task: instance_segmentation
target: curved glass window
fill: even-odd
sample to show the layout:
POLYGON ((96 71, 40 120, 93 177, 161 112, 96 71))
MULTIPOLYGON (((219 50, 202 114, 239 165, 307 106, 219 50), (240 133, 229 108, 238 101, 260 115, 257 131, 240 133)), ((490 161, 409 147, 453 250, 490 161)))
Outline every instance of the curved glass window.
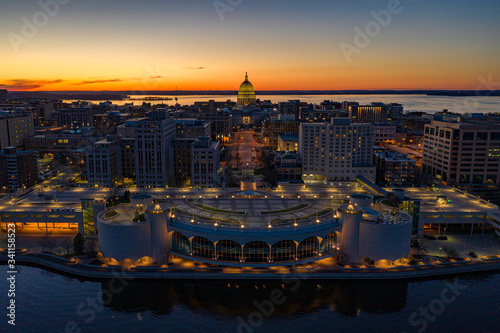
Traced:
POLYGON ((270 253, 270 248, 268 244, 264 242, 259 241, 250 242, 245 244, 243 248, 243 255, 245 262, 265 262, 269 261, 270 253))
POLYGON ((184 254, 189 255, 191 252, 191 247, 188 238, 181 233, 174 231, 172 237, 172 245, 173 251, 184 254))
POLYGON ((276 243, 272 246, 271 253, 271 258, 274 262, 283 261, 291 261, 295 260, 296 256, 296 249, 297 251, 296 243, 292 240, 283 240, 276 243))
POLYGON ((303 259, 313 257, 318 255, 319 247, 319 242, 317 238, 318 237, 313 236, 306 239, 299 243, 297 251, 297 258, 299 259, 303 259))
POLYGON ((202 237, 197 236, 192 239, 192 252, 193 256, 204 258, 213 259, 215 256, 215 250, 214 245, 211 241, 207 239, 202 237))
POLYGON ((325 254, 330 253, 336 251, 337 243, 337 236, 335 232, 333 232, 329 234, 322 240, 320 248, 320 252, 321 254, 325 254))
POLYGON ((222 240, 217 242, 216 250, 217 252, 217 260, 228 261, 239 262, 242 257, 242 248, 240 244, 234 241, 228 240, 222 240))

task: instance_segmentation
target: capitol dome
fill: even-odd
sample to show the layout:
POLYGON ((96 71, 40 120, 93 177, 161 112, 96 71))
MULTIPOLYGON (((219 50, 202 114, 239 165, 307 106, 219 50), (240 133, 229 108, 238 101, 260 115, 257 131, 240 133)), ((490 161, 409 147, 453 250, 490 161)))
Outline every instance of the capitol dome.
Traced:
POLYGON ((238 94, 237 102, 237 106, 244 106, 255 105, 256 103, 256 97, 253 85, 248 81, 248 76, 246 73, 245 80, 240 86, 238 94))

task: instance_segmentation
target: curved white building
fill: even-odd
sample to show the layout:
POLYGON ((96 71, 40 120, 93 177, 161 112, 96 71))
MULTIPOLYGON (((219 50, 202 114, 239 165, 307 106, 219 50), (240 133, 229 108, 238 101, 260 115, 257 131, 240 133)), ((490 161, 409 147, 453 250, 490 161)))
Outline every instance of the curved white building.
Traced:
POLYGON ((135 194, 130 197, 131 208, 132 207, 136 209, 145 209, 153 204, 153 200, 154 200, 153 196, 149 194, 135 194))
POLYGON ((373 260, 374 262, 382 260, 387 260, 393 262, 399 259, 408 257, 410 253, 410 247, 412 228, 412 219, 410 215, 400 211, 396 211, 381 213, 374 209, 353 204, 353 200, 363 205, 370 203, 367 198, 358 198, 351 196, 351 204, 343 206, 338 209, 339 221, 342 225, 342 229, 340 237, 340 246, 345 256, 344 261, 355 263, 373 260))
POLYGON ((337 211, 342 225, 342 229, 340 238, 340 242, 342 250, 346 260, 350 262, 359 262, 359 242, 360 224, 363 220, 363 210, 351 204, 344 206, 340 207, 337 211))
POLYGON ((365 220, 360 223, 360 230, 359 255, 363 258, 369 258, 374 261, 385 260, 395 261, 399 259, 408 257, 410 251, 412 219, 409 214, 399 212, 392 213, 387 213, 380 215, 376 221, 369 221, 365 220))
POLYGON ((370 208, 373 203, 373 196, 368 195, 364 194, 354 194, 350 196, 350 202, 355 206, 362 208, 370 208))
MULTIPOLYGON (((371 196, 354 195, 351 199, 359 204, 342 205, 334 216, 334 210, 322 203, 320 207, 309 207, 301 210, 302 217, 295 219, 286 209, 281 214, 279 210, 262 216, 264 223, 256 222, 256 215, 252 217, 252 223, 237 223, 246 219, 247 212, 217 220, 217 215, 208 218, 206 211, 194 213, 197 207, 192 205, 189 212, 172 204, 148 206, 144 216, 147 221, 132 223, 135 213, 134 208, 126 205, 117 206, 118 215, 105 219, 106 211, 98 215, 99 245, 102 256, 123 263, 132 263, 139 260, 160 263, 165 262, 170 255, 194 261, 224 266, 255 267, 286 266, 309 263, 330 257, 339 253, 339 238, 344 260, 352 263, 383 260, 394 261, 408 256, 410 248, 411 226, 411 217, 403 212, 379 213, 376 209, 361 206, 371 205, 371 196), (318 210, 322 211, 318 217, 318 210)), ((235 200, 265 200, 257 199, 230 199, 235 200)), ((228 214, 222 210, 219 214, 228 214)))
POLYGON ((149 222, 129 223, 117 223, 107 222, 98 217, 98 226, 99 252, 106 258, 111 258, 120 262, 127 259, 136 261, 142 258, 151 256, 151 230, 149 222))
POLYGON ((167 223, 167 214, 169 213, 169 209, 166 206, 156 205, 153 207, 149 207, 145 214, 146 221, 150 224, 151 251, 151 255, 154 261, 161 262, 167 256, 169 251, 171 248, 171 243, 169 239, 167 223))

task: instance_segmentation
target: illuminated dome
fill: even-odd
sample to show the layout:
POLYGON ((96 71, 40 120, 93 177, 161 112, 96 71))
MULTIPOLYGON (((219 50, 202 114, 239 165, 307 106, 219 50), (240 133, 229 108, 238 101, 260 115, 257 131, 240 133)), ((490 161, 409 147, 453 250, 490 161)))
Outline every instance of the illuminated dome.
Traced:
POLYGON ((248 76, 246 73, 245 80, 240 86, 238 94, 237 102, 237 106, 244 106, 255 105, 256 103, 256 97, 253 85, 248 81, 248 76))

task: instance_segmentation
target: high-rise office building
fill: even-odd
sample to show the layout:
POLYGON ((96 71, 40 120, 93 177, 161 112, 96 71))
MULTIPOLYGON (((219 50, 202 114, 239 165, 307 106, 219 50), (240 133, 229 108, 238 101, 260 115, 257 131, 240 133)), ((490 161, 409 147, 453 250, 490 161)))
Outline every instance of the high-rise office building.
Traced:
POLYGON ((374 144, 393 144, 395 143, 396 133, 396 126, 394 125, 376 125, 374 128, 374 144))
POLYGON ((500 124, 487 124, 479 122, 454 122, 432 121, 432 123, 425 126, 422 163, 424 172, 445 184, 452 185, 485 198, 496 202, 500 201, 500 124))
POLYGON ((38 154, 34 151, 17 151, 15 147, 7 147, 2 151, 0 151, 0 177, 0 187, 3 191, 7 190, 13 192, 19 189, 29 188, 34 186, 39 182, 38 173, 39 175, 38 161, 38 154))
POLYGON ((138 188, 164 188, 173 183, 174 173, 173 158, 171 143, 175 136, 175 123, 173 118, 170 118, 166 111, 160 112, 155 111, 150 113, 147 118, 136 122, 135 131, 135 135, 136 143, 135 147, 136 167, 136 179, 138 188))
POLYGON ((211 131, 212 137, 215 137, 218 141, 227 142, 231 134, 232 128, 232 114, 228 111, 202 112, 183 111, 185 112, 179 112, 175 114, 175 118, 193 118, 198 120, 209 121, 211 122, 211 131))
POLYGON ((349 107, 349 116, 353 123, 370 123, 374 124, 379 123, 385 123, 387 120, 387 108, 385 105, 378 103, 372 103, 372 105, 368 105, 360 106, 362 105, 352 106, 349 107))
POLYGON ((394 152, 382 152, 378 153, 374 153, 374 164, 376 168, 376 181, 378 185, 387 186, 410 186, 414 184, 415 178, 415 167, 416 161, 402 154, 394 152))
POLYGON ((56 114, 57 125, 62 126, 66 126, 72 128, 90 127, 93 126, 93 115, 99 112, 87 107, 79 107, 77 108, 62 109, 54 113, 56 114))
POLYGON ((202 137, 191 144, 191 163, 192 187, 203 188, 218 187, 219 183, 219 174, 218 176, 220 157, 220 143, 217 141, 211 141, 210 138, 202 137))
POLYGON ((191 166, 191 157, 192 143, 197 139, 187 138, 176 138, 172 143, 173 148, 174 162, 174 175, 175 179, 174 183, 176 187, 187 187, 191 186, 192 179, 191 166))
POLYGON ((176 138, 192 138, 196 139, 200 137, 211 137, 211 122, 202 120, 192 119, 185 119, 179 118, 175 119, 176 129, 176 138))
POLYGON ((87 150, 86 155, 87 159, 88 183, 90 187, 109 188, 115 187, 123 178, 122 171, 122 159, 121 146, 119 140, 116 138, 109 137, 100 141, 99 141, 92 147, 87 150))
POLYGON ((357 123, 351 124, 350 118, 332 118, 331 123, 304 123, 300 125, 299 142, 299 153, 302 158, 303 176, 303 181, 320 181, 325 182, 343 180, 355 180, 357 176, 363 176, 371 181, 375 181, 375 168, 372 164, 373 144, 373 126, 370 124, 361 124, 357 123))
POLYGON ((24 139, 34 135, 34 119, 32 113, 18 112, 0 112, 0 149, 3 149, 7 147, 22 147, 24 144, 24 139))

